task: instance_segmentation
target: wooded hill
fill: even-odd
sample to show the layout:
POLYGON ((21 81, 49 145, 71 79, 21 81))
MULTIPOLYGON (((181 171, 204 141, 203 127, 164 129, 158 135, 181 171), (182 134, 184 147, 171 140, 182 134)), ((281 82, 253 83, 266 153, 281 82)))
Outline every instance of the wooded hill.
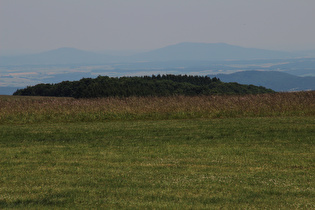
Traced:
POLYGON ((55 84, 40 84, 17 90, 13 95, 36 96, 49 96, 64 97, 87 98, 110 97, 148 96, 162 96, 183 95, 187 95, 191 96, 198 95, 229 94, 253 94, 274 92, 273 90, 252 85, 243 85, 236 83, 226 83, 222 82, 216 77, 212 78, 205 76, 198 76, 176 75, 166 74, 168 75, 157 75, 137 77, 118 77, 99 76, 95 79, 89 78, 84 78, 78 81, 66 81, 55 84))

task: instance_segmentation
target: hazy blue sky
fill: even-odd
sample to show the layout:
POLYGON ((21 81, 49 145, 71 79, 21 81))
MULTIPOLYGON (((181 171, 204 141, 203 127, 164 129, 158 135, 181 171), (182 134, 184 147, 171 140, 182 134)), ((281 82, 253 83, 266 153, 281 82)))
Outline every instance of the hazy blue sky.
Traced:
POLYGON ((200 42, 213 43, 222 42, 242 46, 268 49, 291 50, 315 49, 315 0, 0 0, 0 49, 1 53, 20 51, 41 51, 65 47, 73 47, 81 49, 98 51, 105 50, 146 49, 154 49, 181 42, 200 42))

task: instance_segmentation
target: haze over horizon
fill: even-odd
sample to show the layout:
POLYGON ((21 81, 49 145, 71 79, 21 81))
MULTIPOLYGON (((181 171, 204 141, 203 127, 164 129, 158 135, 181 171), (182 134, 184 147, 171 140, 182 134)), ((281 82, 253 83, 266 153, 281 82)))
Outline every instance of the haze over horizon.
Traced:
POLYGON ((135 50, 140 51, 151 50, 183 42, 214 43, 225 43, 245 47, 285 51, 304 50, 315 50, 315 29, 313 21, 315 20, 315 0, 241 0, 237 1, 231 0, 222 1, 218 0, 209 1, 205 0, 188 1, 176 0, 161 0, 157 1, 139 0, 128 1, 120 0, 111 0, 105 1, 99 0, 87 1, 83 0, 51 1, 29 0, 2 0, 0 10, 0 55, 16 53, 33 53, 67 47, 90 51, 125 50, 135 50))

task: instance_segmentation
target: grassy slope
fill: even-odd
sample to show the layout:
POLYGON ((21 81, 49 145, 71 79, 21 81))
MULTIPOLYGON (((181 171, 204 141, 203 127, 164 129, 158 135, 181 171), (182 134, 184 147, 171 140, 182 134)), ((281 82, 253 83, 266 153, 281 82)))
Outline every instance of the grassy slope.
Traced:
POLYGON ((299 112, 294 116, 266 117, 251 117, 210 119, 128 120, 77 122, 68 123, 64 122, 22 124, 2 122, 0 126, 0 208, 41 208, 45 207, 60 208, 144 208, 257 208, 315 208, 314 162, 315 158, 314 134, 315 126, 314 115, 305 116, 299 112))

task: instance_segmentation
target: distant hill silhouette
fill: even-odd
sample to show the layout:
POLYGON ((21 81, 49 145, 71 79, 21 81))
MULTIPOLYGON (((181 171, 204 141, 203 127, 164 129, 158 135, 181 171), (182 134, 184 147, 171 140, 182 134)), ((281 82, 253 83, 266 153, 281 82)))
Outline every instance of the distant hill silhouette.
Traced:
POLYGON ((58 49, 52 50, 40 53, 28 55, 18 56, 1 56, 1 64, 8 65, 12 64, 21 65, 25 64, 32 65, 43 65, 50 64, 48 65, 71 64, 89 64, 106 63, 116 59, 116 56, 113 56, 105 54, 91 52, 77 49, 73 48, 60 48, 58 49))
POLYGON ((252 84, 258 86, 262 86, 277 91, 290 91, 311 90, 315 90, 315 77, 302 77, 296 76, 282 72, 276 71, 243 71, 230 74, 225 74, 209 75, 207 76, 214 77, 218 77, 221 81, 226 82, 236 82, 242 84, 252 84))
POLYGON ((238 60, 264 59, 293 58, 296 54, 286 52, 267 50, 258 49, 252 48, 247 48, 231 45, 223 43, 195 43, 187 42, 173 45, 151 51, 134 56, 134 58, 139 60, 156 61, 182 60, 210 61, 225 60, 229 60, 233 59, 238 60))
POLYGON ((241 47, 222 43, 191 43, 187 42, 169 46, 151 51, 130 56, 116 56, 107 54, 97 53, 80 50, 73 48, 61 48, 36 54, 19 56, 1 56, 0 61, 2 65, 19 64, 17 65, 28 64, 43 65, 50 64, 54 65, 63 64, 95 64, 113 62, 122 62, 126 61, 130 62, 145 61, 211 61, 234 60, 268 59, 291 58, 295 57, 296 54, 285 52, 241 47))

